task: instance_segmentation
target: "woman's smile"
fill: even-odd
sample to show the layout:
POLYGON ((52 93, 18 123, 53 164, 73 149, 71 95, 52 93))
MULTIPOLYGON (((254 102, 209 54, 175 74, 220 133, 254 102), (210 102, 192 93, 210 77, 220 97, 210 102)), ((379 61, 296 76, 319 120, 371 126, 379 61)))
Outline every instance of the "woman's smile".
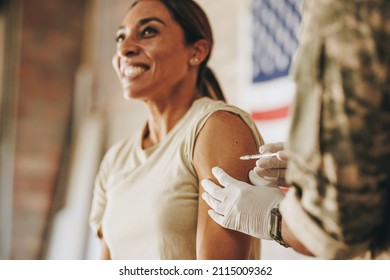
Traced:
POLYGON ((136 78, 145 72, 149 70, 149 67, 145 65, 128 65, 124 67, 122 73, 123 73, 123 77, 130 79, 136 78))

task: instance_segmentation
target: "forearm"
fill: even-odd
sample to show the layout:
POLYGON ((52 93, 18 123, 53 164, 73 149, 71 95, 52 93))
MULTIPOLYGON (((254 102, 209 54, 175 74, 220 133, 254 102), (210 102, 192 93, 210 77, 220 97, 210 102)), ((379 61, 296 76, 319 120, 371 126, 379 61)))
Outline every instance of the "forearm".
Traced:
MULTIPOLYGON (((350 259, 362 254, 368 250, 370 240, 368 239, 358 243, 347 243, 343 240, 338 239, 323 227, 323 224, 321 224, 304 208, 295 188, 291 188, 281 203, 279 208, 284 222, 287 226, 284 230, 288 229, 284 236, 287 240, 291 239, 289 245, 298 250, 303 249, 297 244, 295 244, 294 239, 298 240, 315 256, 322 259, 350 259)), ((326 221, 325 215, 319 216, 319 217, 326 221)))
POLYGON ((287 224, 282 220, 281 232, 282 236, 284 242, 297 252, 308 256, 314 256, 295 236, 290 230, 287 224))

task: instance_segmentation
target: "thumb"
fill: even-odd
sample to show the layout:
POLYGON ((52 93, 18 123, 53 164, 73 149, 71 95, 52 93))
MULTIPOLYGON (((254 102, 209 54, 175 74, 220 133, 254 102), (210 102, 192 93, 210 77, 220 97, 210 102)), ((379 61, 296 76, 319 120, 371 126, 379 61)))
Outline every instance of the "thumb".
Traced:
POLYGON ((278 186, 277 184, 269 180, 267 180, 259 176, 252 170, 249 173, 249 178, 251 183, 256 186, 265 187, 277 188, 278 186))
POLYGON ((227 187, 237 185, 241 182, 237 180, 226 173, 223 169, 218 167, 214 167, 212 170, 212 173, 218 181, 222 186, 227 187))
POLYGON ((266 153, 274 153, 284 149, 284 142, 278 142, 274 143, 271 143, 262 145, 259 149, 259 151, 261 154, 266 153))

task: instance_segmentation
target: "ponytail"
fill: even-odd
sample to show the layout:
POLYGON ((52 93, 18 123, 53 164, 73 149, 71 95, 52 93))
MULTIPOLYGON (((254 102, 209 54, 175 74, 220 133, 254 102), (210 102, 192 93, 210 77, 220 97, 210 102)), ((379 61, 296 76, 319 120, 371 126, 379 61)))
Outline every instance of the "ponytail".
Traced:
POLYGON ((203 70, 204 71, 200 71, 198 78, 198 83, 200 91, 203 97, 204 96, 209 97, 212 99, 216 100, 220 100, 226 102, 226 100, 223 93, 218 81, 213 72, 210 68, 206 66, 203 70))

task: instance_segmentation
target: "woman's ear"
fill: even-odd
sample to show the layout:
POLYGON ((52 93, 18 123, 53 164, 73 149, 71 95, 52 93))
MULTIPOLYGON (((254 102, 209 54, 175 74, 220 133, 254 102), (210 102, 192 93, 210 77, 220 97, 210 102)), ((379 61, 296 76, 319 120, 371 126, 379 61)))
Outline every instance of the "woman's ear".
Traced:
POLYGON ((210 47, 208 42, 204 39, 200 39, 192 45, 192 50, 190 53, 190 55, 189 62, 191 66, 195 66, 201 64, 206 58, 209 55, 210 51, 210 47))

